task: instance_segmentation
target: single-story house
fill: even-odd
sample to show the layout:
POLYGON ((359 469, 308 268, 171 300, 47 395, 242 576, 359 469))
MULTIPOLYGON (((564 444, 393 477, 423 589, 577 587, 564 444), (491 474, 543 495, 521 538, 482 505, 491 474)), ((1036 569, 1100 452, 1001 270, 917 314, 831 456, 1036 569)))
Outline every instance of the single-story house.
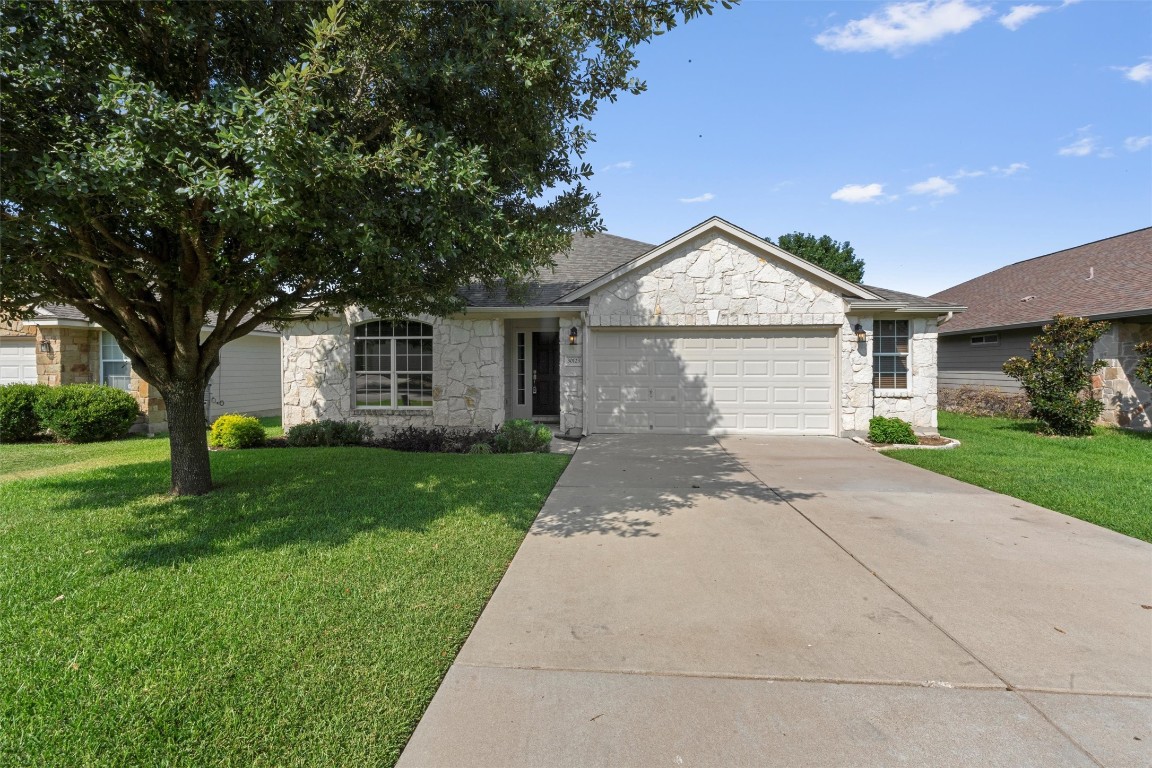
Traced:
POLYGON ((1134 347, 1142 341, 1152 340, 1152 227, 1015 263, 935 294, 935 300, 965 304, 969 310, 940 325, 939 352, 939 379, 942 390, 967 386, 989 387, 1006 392, 1020 392, 1019 383, 1003 373, 1002 366, 1009 357, 1030 355, 1029 344, 1042 326, 1058 314, 1110 321, 1111 329, 1095 346, 1094 357, 1108 362, 1093 384, 1105 405, 1102 420, 1130 428, 1151 429, 1152 393, 1131 375, 1137 359, 1134 347))
MULTIPOLYGON (((0 325, 0 383, 40 383, 50 385, 81 383, 101 383, 129 391, 136 399, 143 415, 136 429, 153 433, 166 431, 166 413, 162 397, 136 374, 113 336, 85 317, 79 310, 72 306, 47 304, 36 308, 33 319, 0 325)), ((221 362, 205 393, 205 416, 208 421, 225 412, 261 416, 280 415, 280 336, 272 327, 263 327, 224 346, 221 351, 221 362)))
POLYGON ((657 246, 606 234, 576 237, 570 249, 518 299, 474 285, 465 291, 466 309, 450 317, 379 318, 357 307, 329 317, 291 324, 282 331, 284 426, 315 419, 355 419, 383 430, 407 425, 493 428, 507 418, 533 418, 572 436, 593 433, 736 433, 798 435, 857 435, 865 432, 873 415, 899 416, 923 434, 937 431, 936 337, 939 318, 964 309, 957 304, 851 283, 721 219, 712 218, 657 246))

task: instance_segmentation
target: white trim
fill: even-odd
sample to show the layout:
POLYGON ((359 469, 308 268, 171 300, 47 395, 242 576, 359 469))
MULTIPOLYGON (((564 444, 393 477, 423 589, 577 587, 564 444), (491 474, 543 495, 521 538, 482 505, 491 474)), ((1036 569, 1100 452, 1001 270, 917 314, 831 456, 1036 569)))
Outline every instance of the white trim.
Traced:
POLYGON ((816 265, 799 258, 776 246, 718 217, 712 217, 649 251, 644 254, 573 291, 560 297, 559 302, 570 302, 586 297, 600 288, 639 268, 656 260, 683 244, 710 231, 719 231, 751 248, 766 252, 793 267, 795 271, 826 282, 857 297, 868 300, 883 301, 881 297, 816 265))

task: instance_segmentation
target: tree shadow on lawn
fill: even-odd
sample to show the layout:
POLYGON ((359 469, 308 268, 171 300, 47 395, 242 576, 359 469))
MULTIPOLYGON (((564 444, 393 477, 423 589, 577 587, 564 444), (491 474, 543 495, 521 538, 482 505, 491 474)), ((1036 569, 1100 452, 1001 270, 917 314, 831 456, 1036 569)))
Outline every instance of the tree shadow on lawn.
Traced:
POLYGON ((165 494, 170 464, 164 461, 120 465, 86 473, 46 478, 39 484, 62 514, 123 510, 117 538, 113 533, 112 547, 125 547, 116 559, 120 566, 137 569, 171 567, 188 561, 252 550, 271 551, 296 546, 336 547, 363 533, 383 529, 401 532, 425 532, 444 519, 461 513, 495 517, 511 528, 526 530, 552 486, 543 480, 525 482, 525 476, 550 476, 556 467, 529 457, 484 457, 398 454, 377 449, 332 448, 240 451, 212 455, 216 490, 204 497, 171 497, 165 494))

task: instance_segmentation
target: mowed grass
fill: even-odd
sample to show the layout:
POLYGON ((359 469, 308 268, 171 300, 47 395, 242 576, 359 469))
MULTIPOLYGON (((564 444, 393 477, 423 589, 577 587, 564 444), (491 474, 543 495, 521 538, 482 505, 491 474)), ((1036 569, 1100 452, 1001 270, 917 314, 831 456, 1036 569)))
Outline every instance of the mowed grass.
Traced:
POLYGON ((543 454, 495 456, 403 454, 372 448, 274 449, 212 453, 217 490, 203 498, 169 498, 166 438, 142 438, 88 446, 0 445, 0 765, 204 765, 237 766, 386 765, 393 763, 568 459, 543 454))
POLYGON ((962 441, 957 449, 938 451, 890 451, 890 457, 1085 520, 1152 543, 1152 434, 1098 427, 1090 438, 1055 438, 1038 435, 1035 422, 1006 419, 975 417, 943 412, 939 414, 939 433, 962 441))

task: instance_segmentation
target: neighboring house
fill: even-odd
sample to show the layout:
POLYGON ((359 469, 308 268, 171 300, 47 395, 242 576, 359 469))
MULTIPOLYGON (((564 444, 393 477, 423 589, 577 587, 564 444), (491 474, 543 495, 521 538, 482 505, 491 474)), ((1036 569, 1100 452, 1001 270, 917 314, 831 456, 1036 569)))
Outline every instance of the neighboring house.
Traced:
POLYGON ((1012 264, 935 294, 934 299, 967 305, 968 310, 940 326, 939 355, 939 377, 941 389, 970 385, 995 388, 1007 392, 1019 392, 1018 382, 1002 373, 1003 363, 1012 356, 1028 357, 1030 341, 1056 313, 1110 321, 1111 329, 1095 346, 1095 357, 1108 363, 1093 383, 1105 406, 1103 421, 1144 430, 1152 427, 1148 414, 1152 407, 1152 394, 1131 375, 1137 359, 1133 348, 1141 341, 1152 340, 1152 228, 1147 228, 1012 264))
POLYGON ((475 286, 464 292, 468 307, 456 316, 406 318, 394 323, 353 307, 335 316, 296 323, 283 330, 284 426, 316 419, 355 419, 379 428, 422 426, 494 427, 507 418, 522 417, 552 423, 568 435, 617 432, 848 435, 865 433, 872 415, 901 416, 923 434, 936 431, 936 338, 938 317, 964 309, 956 304, 853 284, 720 219, 714 217, 658 246, 608 235, 578 236, 550 274, 542 274, 519 300, 475 286))
MULTIPOLYGON (((65 305, 46 305, 36 308, 34 319, 0 326, 0 384, 19 382, 53 385, 80 383, 102 383, 131 392, 140 406, 143 416, 136 429, 153 433, 166 431, 166 414, 162 398, 136 374, 114 338, 73 307, 65 305)), ((205 393, 205 416, 209 421, 224 412, 254 415, 279 415, 281 406, 279 334, 269 326, 224 345, 221 351, 221 362, 205 393)))

